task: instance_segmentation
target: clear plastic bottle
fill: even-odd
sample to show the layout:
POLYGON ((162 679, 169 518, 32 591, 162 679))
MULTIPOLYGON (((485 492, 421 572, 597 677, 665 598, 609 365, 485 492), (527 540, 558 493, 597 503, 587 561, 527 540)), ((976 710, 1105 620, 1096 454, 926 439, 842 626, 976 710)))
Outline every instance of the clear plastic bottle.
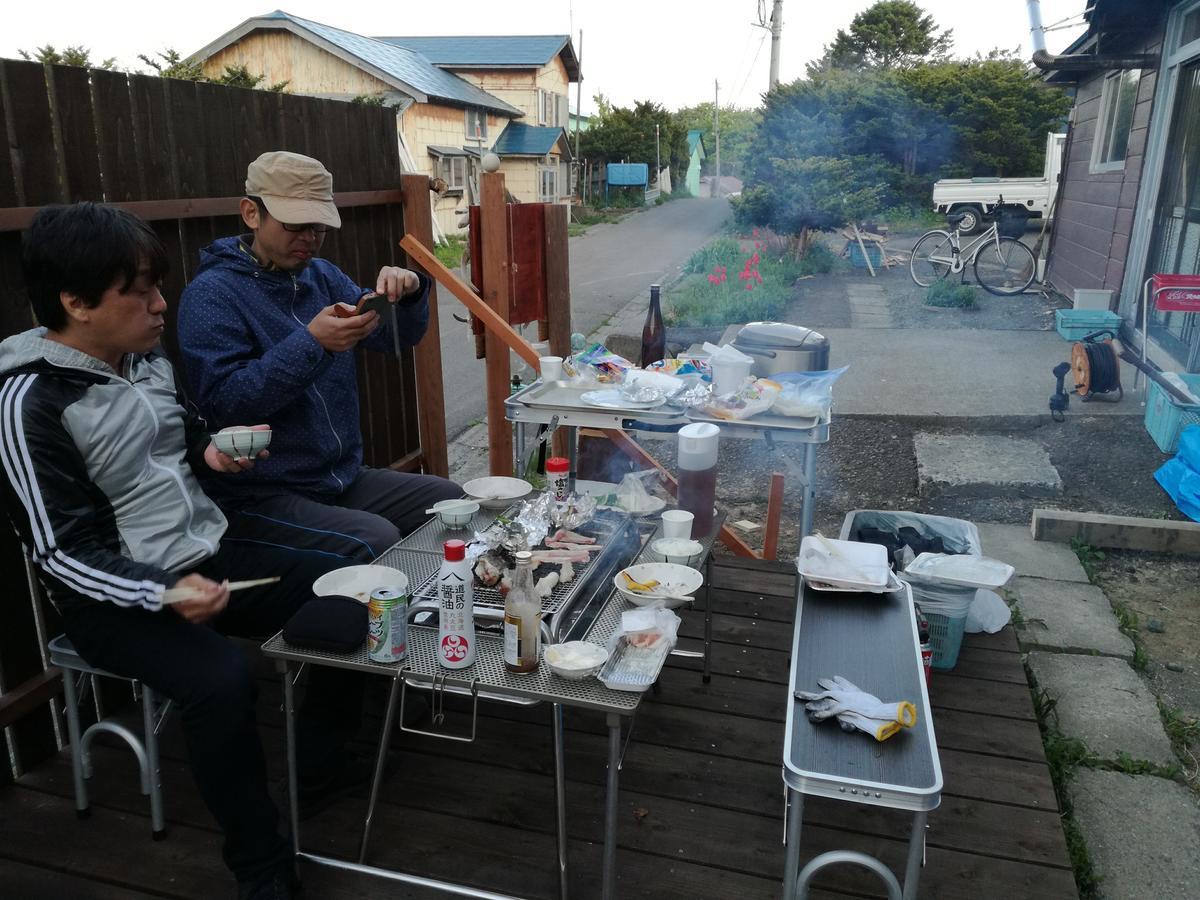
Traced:
POLYGON ((473 577, 465 554, 466 544, 460 540, 449 540, 444 543, 444 559, 438 575, 437 585, 439 604, 439 629, 437 655, 441 666, 452 669, 468 668, 475 660, 476 652, 473 606, 473 577))
POLYGON ((512 578, 512 585, 506 597, 504 616, 504 643, 503 658, 506 671, 523 674, 535 671, 539 665, 541 652, 541 603, 534 587, 532 555, 528 550, 515 553, 517 565, 512 578))

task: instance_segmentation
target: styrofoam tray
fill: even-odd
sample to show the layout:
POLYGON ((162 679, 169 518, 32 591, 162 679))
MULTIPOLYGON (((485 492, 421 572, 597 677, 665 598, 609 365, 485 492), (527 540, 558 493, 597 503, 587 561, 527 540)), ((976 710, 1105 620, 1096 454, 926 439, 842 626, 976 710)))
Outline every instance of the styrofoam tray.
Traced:
POLYGON ((805 583, 814 590, 825 592, 862 593, 891 593, 904 588, 904 583, 893 573, 889 573, 889 580, 887 584, 881 587, 865 588, 847 588, 805 577, 805 583))
POLYGON ((796 562, 798 573, 811 583, 815 581, 834 589, 846 591, 881 591, 887 588, 892 578, 886 550, 882 545, 830 539, 810 535, 803 538, 796 562))
POLYGON ((1014 567, 1000 561, 980 556, 939 554, 926 552, 919 555, 906 568, 903 574, 906 578, 921 582, 980 588, 994 590, 1006 584, 1015 572, 1014 567))

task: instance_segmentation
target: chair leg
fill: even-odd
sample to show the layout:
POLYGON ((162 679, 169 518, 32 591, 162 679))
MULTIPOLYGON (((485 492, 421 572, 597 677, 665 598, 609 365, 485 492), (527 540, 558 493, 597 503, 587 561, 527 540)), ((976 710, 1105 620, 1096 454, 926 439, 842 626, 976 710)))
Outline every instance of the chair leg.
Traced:
POLYGON ((74 672, 68 669, 64 671, 63 683, 74 786, 77 816, 81 819, 87 819, 90 813, 84 774, 83 751, 80 728, 77 691, 74 672))
POLYGON ((163 806, 160 762, 156 722, 157 700, 156 695, 150 688, 142 684, 142 703, 147 763, 147 786, 150 799, 152 826, 152 838, 156 841, 164 839, 166 835, 163 806))

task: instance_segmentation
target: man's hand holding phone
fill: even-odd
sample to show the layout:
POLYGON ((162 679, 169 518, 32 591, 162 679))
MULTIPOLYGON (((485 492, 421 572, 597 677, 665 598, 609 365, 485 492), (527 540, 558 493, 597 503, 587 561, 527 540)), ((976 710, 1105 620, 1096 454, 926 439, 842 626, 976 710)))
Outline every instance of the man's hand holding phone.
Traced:
POLYGON ((312 319, 307 327, 314 338, 326 351, 335 352, 351 349, 380 325, 380 315, 390 302, 387 297, 372 293, 363 296, 355 307, 347 303, 336 303, 324 308, 312 319))

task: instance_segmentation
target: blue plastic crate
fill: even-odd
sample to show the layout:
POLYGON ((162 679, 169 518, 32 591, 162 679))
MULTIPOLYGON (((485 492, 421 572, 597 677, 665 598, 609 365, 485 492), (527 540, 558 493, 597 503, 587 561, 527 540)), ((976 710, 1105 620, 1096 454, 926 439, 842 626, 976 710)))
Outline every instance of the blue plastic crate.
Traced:
MULTIPOLYGON (((1189 425, 1200 424, 1200 407, 1193 407, 1180 403, 1155 381, 1150 381, 1146 401, 1146 410, 1144 420, 1146 429, 1161 451, 1173 454, 1177 449, 1179 438, 1184 428, 1189 425)), ((1200 394, 1200 374, 1181 374, 1180 377, 1192 392, 1200 394)))
POLYGON ((1117 313, 1109 311, 1060 309, 1055 312, 1056 330, 1067 341, 1078 341, 1091 333, 1106 329, 1112 330, 1114 334, 1118 333, 1122 317, 1117 313))
POLYGON ((850 243, 850 255, 849 257, 851 265, 858 268, 867 268, 866 260, 869 259, 872 266, 878 267, 882 265, 882 251, 879 245, 874 243, 866 243, 867 255, 864 259, 862 251, 856 240, 850 243))
POLYGON ((923 613, 929 625, 932 654, 932 669, 945 671, 953 669, 956 664, 963 639, 967 614, 965 609, 959 617, 936 613, 923 613))

